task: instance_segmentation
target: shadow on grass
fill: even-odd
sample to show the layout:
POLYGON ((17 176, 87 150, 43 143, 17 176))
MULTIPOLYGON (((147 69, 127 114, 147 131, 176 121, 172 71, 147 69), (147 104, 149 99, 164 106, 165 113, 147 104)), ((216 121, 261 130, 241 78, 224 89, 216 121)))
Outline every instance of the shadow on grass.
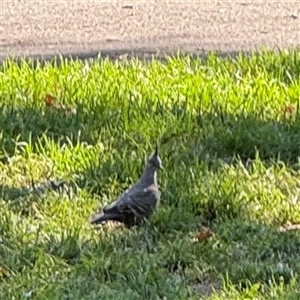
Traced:
POLYGON ((76 139, 78 135, 78 132, 81 128, 81 123, 79 117, 76 115, 72 115, 46 108, 45 109, 27 108, 28 107, 20 108, 12 108, 2 108, 0 114, 0 126, 2 133, 1 148, 10 156, 14 154, 16 143, 21 141, 26 143, 31 142, 33 146, 37 143, 38 139, 44 134, 55 141, 53 142, 64 141, 64 138, 68 137, 72 139, 76 139))
MULTIPOLYGON (((196 159, 213 171, 220 167, 220 161, 230 164, 237 164, 235 157, 240 159, 245 165, 255 159, 258 153, 261 161, 266 165, 270 165, 279 160, 289 167, 299 168, 298 161, 300 154, 300 120, 298 114, 289 114, 280 121, 262 121, 253 116, 233 115, 226 115, 217 111, 196 116, 186 116, 190 125, 189 132, 185 132, 186 128, 170 127, 170 132, 161 138, 162 156, 168 160, 168 172, 173 172, 174 165, 173 158, 185 165, 185 173, 196 159)), ((16 147, 16 141, 31 142, 33 151, 41 151, 43 141, 39 139, 42 134, 53 140, 54 143, 70 142, 74 144, 78 141, 78 132, 83 128, 79 141, 94 144, 98 141, 100 136, 98 130, 100 122, 96 115, 94 120, 79 110, 78 115, 66 115, 62 112, 48 111, 44 114, 39 110, 31 108, 3 110, 0 113, 0 127, 2 131, 2 138, 0 146, 8 156, 14 155, 16 147)), ((124 188, 128 181, 128 174, 133 173, 132 177, 137 177, 143 166, 130 165, 121 156, 102 162, 95 160, 89 162, 84 170, 76 173, 77 177, 75 184, 93 193, 101 194, 107 192, 111 183, 106 179, 113 175, 115 180, 124 188)), ((222 210, 222 207, 216 208, 215 203, 211 202, 205 206, 205 215, 208 222, 215 219, 217 210, 222 210)), ((122 134, 118 135, 118 131, 114 131, 115 139, 113 147, 119 149, 122 134)), ((15 198, 16 189, 12 187, 3 187, 1 190, 15 198)), ((169 190, 173 188, 176 194, 177 181, 173 187, 171 177, 167 177, 169 190)), ((239 217, 240 211, 238 210, 229 212, 232 218, 239 217)), ((229 206, 225 198, 221 206, 229 206)), ((183 108, 173 107, 174 111, 178 111, 183 108)), ((2 161, 7 161, 7 157, 2 156, 2 161)), ((105 134, 109 135, 110 129, 108 128, 105 134)), ((178 201, 172 201, 173 205, 177 205, 178 201)))
MULTIPOLYGON (((202 211, 206 210, 207 216, 195 217, 195 213, 177 204, 160 210, 151 222, 155 226, 112 237, 107 237, 101 242, 94 242, 83 245, 77 242, 80 238, 79 233, 71 233, 64 239, 58 241, 54 238, 40 247, 46 252, 75 268, 72 279, 65 281, 68 290, 72 290, 76 285, 74 279, 77 275, 87 281, 91 275, 94 283, 110 283, 119 279, 122 287, 131 280, 132 288, 144 292, 138 296, 147 297, 148 291, 133 281, 146 270, 155 274, 154 279, 164 281, 175 274, 182 276, 190 283, 203 281, 208 277, 228 276, 232 283, 246 287, 249 280, 253 283, 260 282, 270 284, 274 281, 288 283, 300 272, 300 264, 294 263, 299 261, 300 234, 298 231, 278 232, 277 228, 272 228, 265 225, 242 221, 244 217, 239 209, 230 211, 225 199, 219 207, 204 205, 202 211), (189 235, 197 230, 203 224, 211 226, 216 235, 211 241, 205 244, 191 244, 189 235), (223 211, 227 218, 219 219, 215 211, 223 211), (117 261, 112 261, 111 254, 117 261), (124 261, 132 262, 126 265, 124 261)), ((259 150, 260 159, 268 165, 279 159, 287 165, 292 167, 297 162, 300 155, 300 122, 298 115, 287 116, 283 121, 262 121, 252 116, 234 115, 225 115, 217 111, 213 113, 187 117, 192 125, 190 132, 185 132, 180 128, 170 128, 170 136, 166 135, 162 142, 165 153, 161 156, 175 152, 185 164, 187 169, 196 158, 213 170, 218 168, 217 158, 233 164, 232 157, 239 157, 244 163, 255 158, 259 150)), ((40 110, 30 109, 0 111, 0 121, 2 132, 1 148, 10 155, 14 154, 15 140, 27 141, 35 144, 41 135, 45 134, 56 142, 62 142, 67 139, 74 143, 77 139, 78 131, 85 128, 80 140, 90 143, 95 143, 99 137, 96 132, 97 121, 84 114, 69 116, 55 112, 43 116, 40 110)), ((119 176, 117 180, 125 184, 126 177, 118 174, 120 167, 114 168, 109 162, 104 166, 91 166, 82 172, 85 179, 78 184, 93 192, 101 192, 104 177, 110 168, 119 176), (106 172, 100 172, 102 167, 106 172)), ((9 189, 2 186, 1 191, 12 196, 17 192, 13 187, 9 189)), ((30 261, 32 253, 25 250, 20 255, 30 261)), ((165 291, 166 296, 172 287, 172 283, 165 291)))
POLYGON ((198 126, 203 128, 203 140, 200 141, 203 148, 203 151, 216 158, 227 159, 234 156, 239 158, 244 162, 255 159, 258 151, 260 159, 267 162, 273 161, 278 159, 282 161, 286 164, 292 164, 297 162, 300 155, 300 115, 296 114, 279 112, 282 114, 282 121, 273 121, 275 120, 263 121, 259 120, 258 117, 238 115, 234 116, 221 114, 220 112, 218 117, 208 115, 197 118, 198 126))
MULTIPOLYGON (((257 150, 262 160, 268 161, 278 159, 288 164, 297 162, 300 152, 300 115, 289 112, 281 121, 259 121, 259 116, 227 115, 217 111, 196 116, 186 115, 186 121, 191 124, 190 133, 179 127, 174 128, 170 123, 170 133, 165 134, 160 142, 169 146, 175 143, 180 146, 183 142, 182 137, 190 139, 198 149, 193 149, 195 155, 211 156, 213 159, 217 158, 226 159, 234 156, 239 157, 244 161, 255 158, 257 150)), ((0 146, 9 156, 14 153, 16 141, 31 142, 33 146, 43 134, 56 142, 63 143, 67 140, 76 143, 80 134, 80 141, 94 144, 100 139, 99 130, 108 125, 107 134, 109 134, 110 127, 109 120, 101 120, 101 116, 92 118, 79 106, 77 114, 70 114, 64 111, 58 111, 45 107, 44 109, 28 108, 1 108, 0 115, 1 141, 0 146)), ((182 111, 182 107, 172 107, 173 111, 182 111)), ((121 124, 120 117, 116 116, 121 124)))
MULTIPOLYGON (((68 53, 57 55, 33 55, 29 57, 20 56, 14 57, 0 57, 0 65, 4 63, 8 59, 15 61, 19 64, 23 61, 31 62, 33 66, 38 62, 43 64, 50 62, 55 62, 59 66, 62 62, 74 60, 81 60, 83 61, 91 59, 96 59, 100 57, 104 59, 108 58, 112 61, 119 60, 123 58, 130 59, 138 59, 143 61, 150 62, 154 59, 164 63, 167 61, 166 56, 178 56, 178 51, 163 51, 151 50, 139 49, 135 50, 129 49, 120 49, 118 50, 112 50, 92 51, 88 53, 85 52, 81 53, 68 53)), ((210 51, 197 51, 193 53, 181 51, 180 55, 184 55, 187 54, 196 59, 197 58, 207 59, 210 51)), ((214 51, 218 57, 224 58, 229 57, 237 57, 242 52, 238 51, 230 51, 226 52, 222 51, 214 51)), ((249 55, 254 51, 243 51, 243 54, 249 55)), ((273 50, 281 50, 277 48, 273 50)), ((260 51, 257 48, 256 52, 260 51)))
MULTIPOLYGON (((51 292, 61 296, 76 293, 81 296, 98 293, 103 293, 106 287, 114 290, 116 294, 121 290, 132 292, 133 299, 150 299, 154 295, 158 295, 162 298, 172 295, 178 300, 192 294, 189 288, 196 283, 216 281, 222 278, 238 290, 243 291, 251 285, 257 283, 271 287, 278 284, 284 286, 296 278, 300 271, 299 257, 300 233, 296 231, 280 232, 275 228, 271 228, 260 224, 236 222, 226 222, 220 226, 216 224, 212 228, 216 235, 207 242, 191 243, 192 234, 197 232, 198 224, 186 214, 169 211, 175 219, 167 224, 157 217, 139 229, 127 230, 120 228, 109 231, 101 231, 98 238, 84 239, 78 226, 63 231, 59 234, 48 232, 46 238, 42 238, 43 233, 39 232, 35 243, 26 243, 26 236, 30 233, 24 233, 24 240, 13 241, 13 234, 7 240, 4 234, 0 250, 3 261, 5 274, 10 274, 0 278, 1 283, 9 284, 15 274, 24 274, 34 282, 38 291, 39 286, 43 286, 43 293, 51 292), (51 278, 45 285, 44 276, 51 278), (178 227, 178 217, 184 222, 178 227), (182 296, 177 298, 179 291, 182 296)), ((20 282, 21 275, 14 280, 19 281, 20 287, 25 283, 20 282)))

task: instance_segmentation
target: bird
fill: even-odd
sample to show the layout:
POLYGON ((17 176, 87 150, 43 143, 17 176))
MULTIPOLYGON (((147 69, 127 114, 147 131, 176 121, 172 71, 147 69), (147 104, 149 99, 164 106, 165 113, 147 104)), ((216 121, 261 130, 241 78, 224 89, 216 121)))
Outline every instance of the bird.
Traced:
POLYGON ((104 208, 98 213, 92 217, 91 224, 96 225, 108 221, 117 221, 124 224, 128 228, 136 225, 139 226, 152 215, 160 199, 161 192, 157 183, 157 171, 164 169, 158 153, 158 148, 156 144, 155 151, 150 155, 145 166, 142 174, 132 187, 126 190, 112 203, 104 208))

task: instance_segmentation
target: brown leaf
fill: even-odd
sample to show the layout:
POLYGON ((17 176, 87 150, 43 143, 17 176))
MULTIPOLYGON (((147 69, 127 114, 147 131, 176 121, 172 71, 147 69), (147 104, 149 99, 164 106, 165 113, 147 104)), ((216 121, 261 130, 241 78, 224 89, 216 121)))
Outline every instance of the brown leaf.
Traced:
POLYGON ((51 107, 53 109, 63 111, 68 114, 73 114, 74 116, 77 112, 77 111, 76 107, 63 105, 64 104, 58 104, 57 102, 57 98, 51 95, 46 95, 44 100, 47 107, 51 107))
POLYGON ((209 238, 213 236, 213 232, 209 229, 211 228, 204 228, 200 230, 195 236, 192 240, 194 243, 201 242, 207 242, 209 238))
POLYGON ((290 115, 294 113, 296 109, 293 105, 286 105, 283 109, 284 114, 288 114, 290 115))
POLYGON ((54 106, 56 101, 57 101, 57 99, 51 95, 46 95, 44 99, 46 106, 51 107, 53 107, 54 106))

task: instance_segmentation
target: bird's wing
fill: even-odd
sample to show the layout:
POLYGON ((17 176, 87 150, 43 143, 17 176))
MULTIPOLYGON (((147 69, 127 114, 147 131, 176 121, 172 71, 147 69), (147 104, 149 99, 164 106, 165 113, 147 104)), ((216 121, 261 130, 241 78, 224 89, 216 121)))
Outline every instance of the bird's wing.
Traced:
POLYGON ((96 214, 93 215, 92 220, 91 222, 94 223, 99 220, 103 219, 103 220, 105 219, 107 215, 112 214, 117 214, 117 216, 120 212, 118 210, 118 203, 124 199, 126 194, 128 193, 130 189, 127 189, 114 201, 110 204, 104 208, 99 210, 96 214))
POLYGON ((156 204, 158 196, 158 193, 151 187, 141 190, 128 192, 123 194, 113 205, 111 205, 104 210, 105 213, 113 213, 130 214, 146 216, 150 213, 156 204))
POLYGON ((127 193, 131 190, 130 189, 126 189, 117 199, 103 209, 104 212, 106 212, 110 210, 112 208, 118 206, 119 203, 125 200, 122 199, 126 199, 126 194, 129 194, 127 193))

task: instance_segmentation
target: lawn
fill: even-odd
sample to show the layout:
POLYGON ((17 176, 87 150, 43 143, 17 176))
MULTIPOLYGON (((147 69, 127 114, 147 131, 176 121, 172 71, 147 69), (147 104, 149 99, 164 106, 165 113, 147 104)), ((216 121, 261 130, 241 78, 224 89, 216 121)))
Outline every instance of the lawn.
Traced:
POLYGON ((61 59, 48 62, 35 62, 6 60, 0 69, 0 299, 109 299, 113 300, 158 299, 281 299, 300 299, 300 173, 300 50, 296 49, 287 51, 264 51, 223 59, 211 53, 206 60, 183 55, 166 58, 166 62, 117 59, 113 61, 102 58, 83 61, 61 59), (147 158, 155 148, 157 142, 165 170, 158 173, 158 180, 162 193, 160 205, 146 224, 139 228, 128 229, 114 224, 94 227, 89 224, 90 217, 98 208, 108 204, 139 177, 147 158))

